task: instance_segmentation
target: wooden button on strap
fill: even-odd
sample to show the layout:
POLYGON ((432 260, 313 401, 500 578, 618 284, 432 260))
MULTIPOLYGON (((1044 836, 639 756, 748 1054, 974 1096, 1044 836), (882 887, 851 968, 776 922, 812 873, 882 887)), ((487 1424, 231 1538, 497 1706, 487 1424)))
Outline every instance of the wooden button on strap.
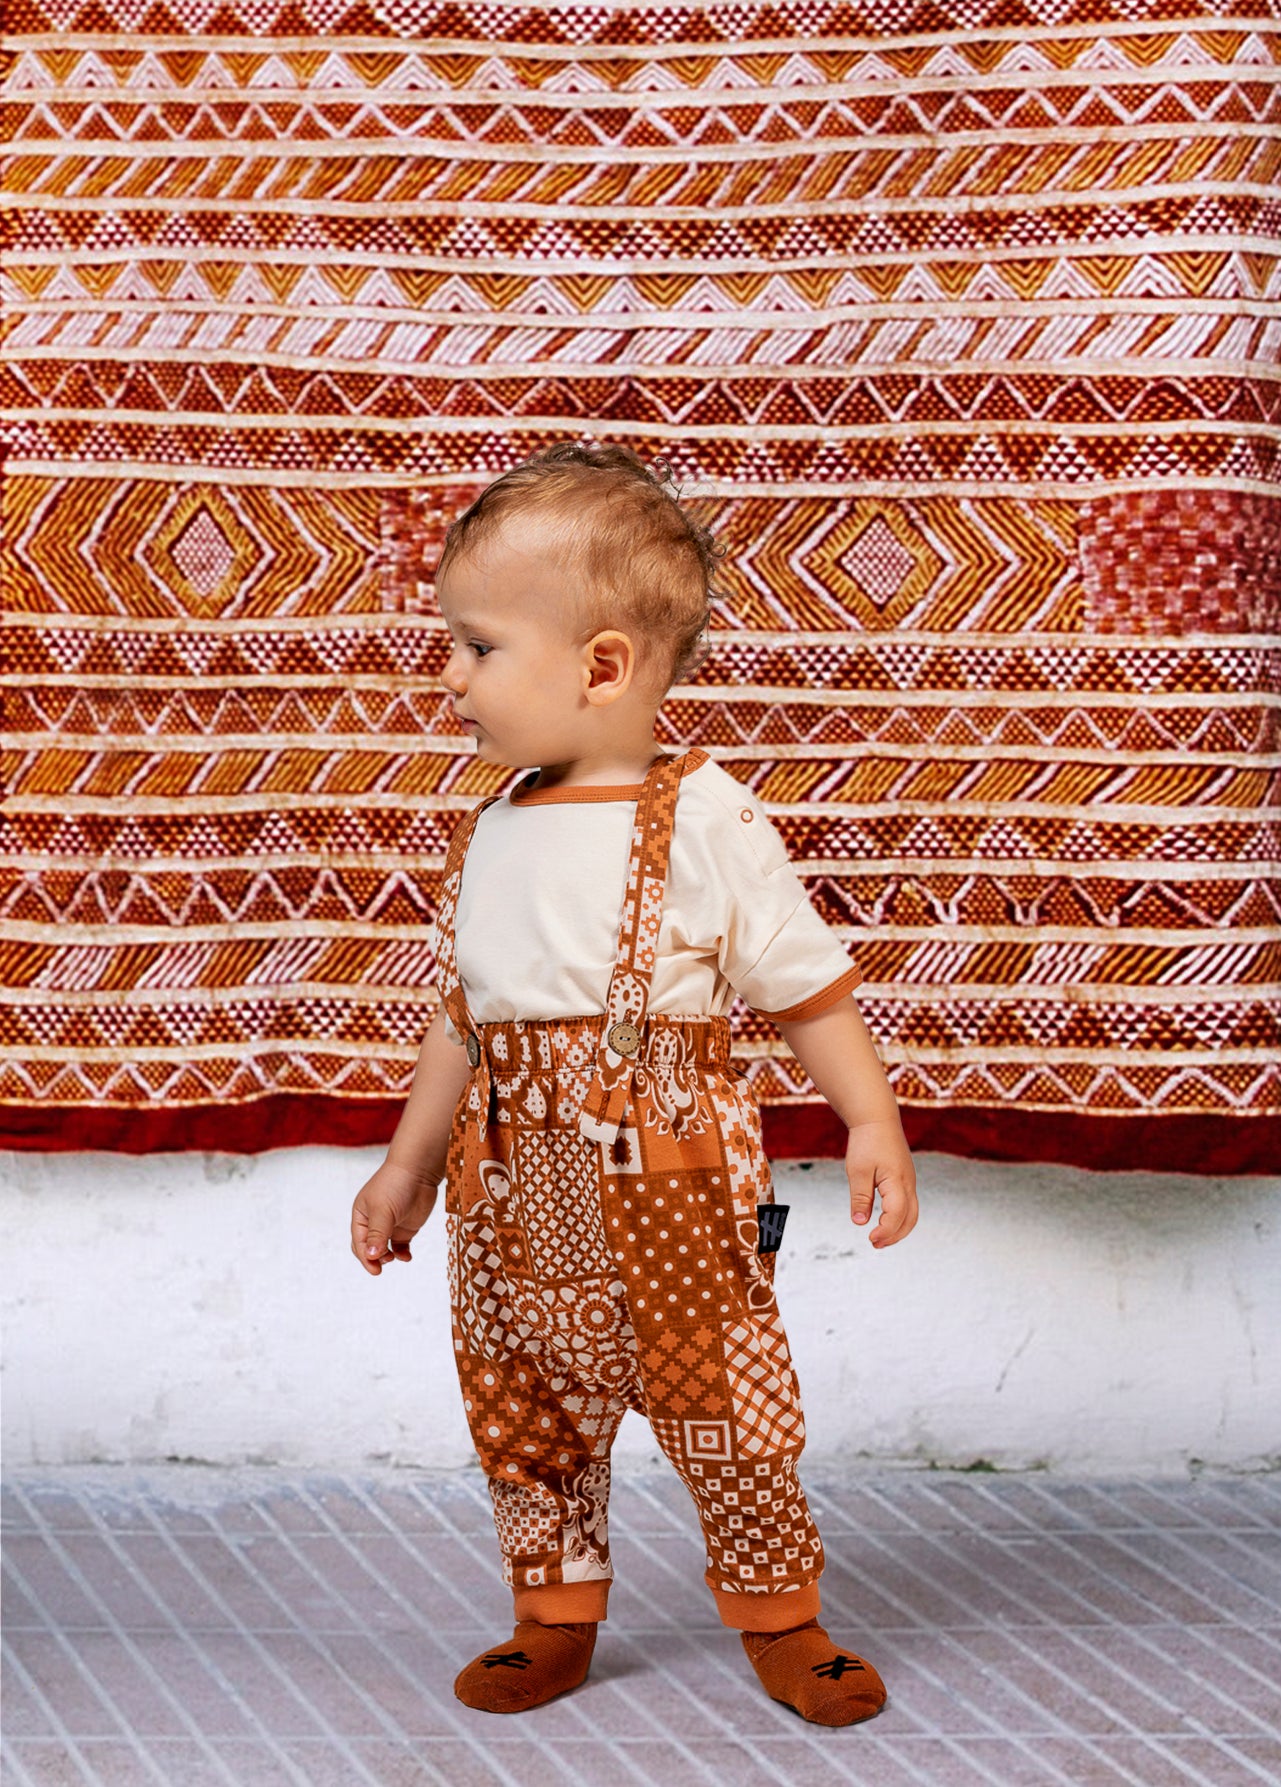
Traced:
POLYGON ((474 1032, 467 1035, 465 1047, 468 1061, 472 1068, 478 1067, 481 1057, 481 1047, 478 1038, 474 1032))
POLYGON ((614 1052, 622 1056, 633 1056, 638 1052, 641 1038, 639 1029, 632 1022, 620 1021, 611 1026, 607 1034, 607 1042, 614 1052))

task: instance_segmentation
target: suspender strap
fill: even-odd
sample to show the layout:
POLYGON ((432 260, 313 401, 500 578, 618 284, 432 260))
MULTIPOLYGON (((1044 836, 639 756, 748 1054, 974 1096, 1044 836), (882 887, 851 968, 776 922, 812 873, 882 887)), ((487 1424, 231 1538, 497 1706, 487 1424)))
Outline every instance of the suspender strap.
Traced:
POLYGON ((608 992, 594 1079, 579 1115, 579 1131, 592 1139, 617 1144, 629 1098, 647 1008, 663 905, 667 867, 680 782, 684 773, 706 760, 705 753, 695 748, 678 758, 657 761, 648 771, 637 802, 627 884, 621 911, 617 954, 608 992))
MULTIPOLYGON (((695 747, 678 757, 658 760, 647 773, 637 802, 626 887, 621 910, 616 958, 611 978, 594 1078, 578 1120, 582 1134, 613 1143, 619 1135, 629 1098, 635 1062, 641 1043, 664 900, 667 866, 681 776, 708 760, 705 752, 695 747)), ((454 931, 463 864, 480 813, 503 795, 495 794, 481 802, 456 825, 447 853, 436 920, 437 987, 452 1024, 465 1043, 473 1073, 467 1107, 482 1134, 489 1120, 493 1088, 488 1056, 476 1036, 457 966, 454 931)))

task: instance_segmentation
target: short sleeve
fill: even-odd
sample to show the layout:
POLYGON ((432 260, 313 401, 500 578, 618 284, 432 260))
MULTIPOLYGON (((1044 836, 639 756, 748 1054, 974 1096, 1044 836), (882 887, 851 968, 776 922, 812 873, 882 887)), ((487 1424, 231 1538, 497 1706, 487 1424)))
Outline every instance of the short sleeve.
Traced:
POLYGON ((812 903, 779 834, 758 798, 743 785, 727 790, 721 785, 707 831, 705 865, 707 893, 718 904, 717 953, 721 972, 737 994, 756 1011, 770 1020, 788 1022, 816 1015, 851 992, 863 978, 812 903))

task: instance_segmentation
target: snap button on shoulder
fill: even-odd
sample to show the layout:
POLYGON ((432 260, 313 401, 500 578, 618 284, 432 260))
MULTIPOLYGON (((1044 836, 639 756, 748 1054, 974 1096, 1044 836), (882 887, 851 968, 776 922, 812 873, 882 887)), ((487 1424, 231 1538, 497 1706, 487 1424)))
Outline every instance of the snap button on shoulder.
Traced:
POLYGON ((607 1035, 607 1041, 615 1053, 625 1056, 635 1055, 640 1045, 640 1033, 638 1028, 629 1022, 622 1021, 612 1025, 607 1035))
POLYGON ((754 818, 753 810, 746 808, 741 809, 740 816, 741 820, 746 823, 752 822, 754 818))
POLYGON ((466 1039, 466 1052, 469 1063, 474 1069, 478 1065, 481 1057, 481 1049, 479 1040, 474 1033, 469 1033, 466 1039))

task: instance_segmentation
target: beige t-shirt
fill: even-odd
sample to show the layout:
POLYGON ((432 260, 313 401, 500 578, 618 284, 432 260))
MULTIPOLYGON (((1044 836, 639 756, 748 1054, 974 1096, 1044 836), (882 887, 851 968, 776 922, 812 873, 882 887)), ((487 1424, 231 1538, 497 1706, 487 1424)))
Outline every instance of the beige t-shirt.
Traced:
MULTIPOLYGON (((520 784, 481 814, 467 850, 455 919, 455 960, 474 1022, 578 1016, 603 1012, 614 963, 639 785, 526 790, 520 784)), ((652 1012, 684 1016, 725 1014, 736 994, 763 1016, 789 1021, 814 1015, 850 992, 862 978, 813 906, 764 807, 752 792, 709 758, 680 780, 649 1007, 652 1012)), ((462 1042, 451 1020, 446 1019, 446 1034, 462 1042)))

